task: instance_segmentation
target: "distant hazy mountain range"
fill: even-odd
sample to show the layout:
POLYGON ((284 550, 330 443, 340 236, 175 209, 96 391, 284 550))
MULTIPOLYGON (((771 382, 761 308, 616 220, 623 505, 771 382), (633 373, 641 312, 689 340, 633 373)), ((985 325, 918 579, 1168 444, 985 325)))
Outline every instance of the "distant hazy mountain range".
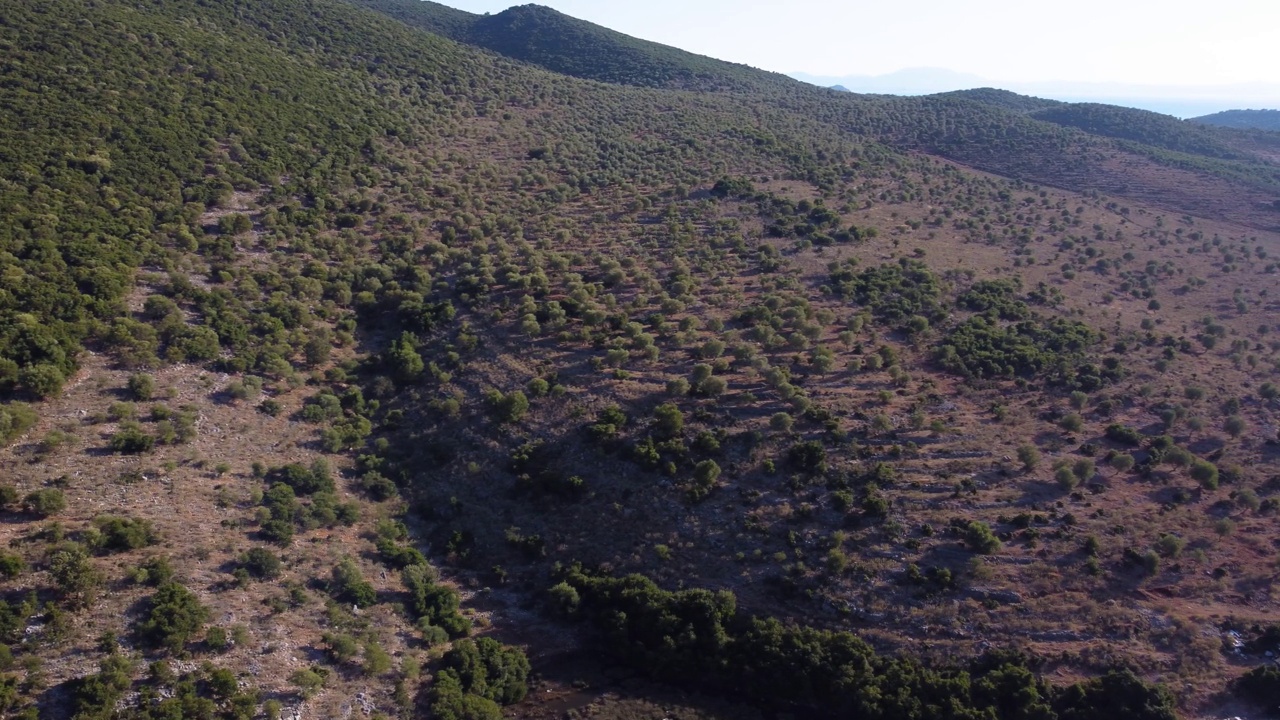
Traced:
POLYGON ((1185 118, 1192 118, 1238 108, 1280 108, 1280 83, 1227 85, 1221 86, 1161 86, 1115 83, 1063 82, 1003 83, 978 76, 937 68, 909 68, 885 75, 873 76, 821 76, 792 72, 792 77, 812 84, 860 93, 875 93, 899 95, 921 95, 985 87, 998 87, 1019 93, 1071 102, 1095 102, 1139 108, 1185 118))

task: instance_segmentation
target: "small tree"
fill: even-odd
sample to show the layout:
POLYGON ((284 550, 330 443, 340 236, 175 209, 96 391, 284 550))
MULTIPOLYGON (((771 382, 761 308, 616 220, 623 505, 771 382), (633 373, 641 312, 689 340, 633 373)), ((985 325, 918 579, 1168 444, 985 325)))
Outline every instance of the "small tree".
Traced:
POLYGON ((1080 481, 1076 473, 1069 467, 1064 465, 1057 468, 1054 475, 1055 481, 1064 492, 1069 492, 1077 487, 1080 481))
POLYGON ((674 403, 666 403, 657 407, 654 412, 655 422, 655 429, 660 437, 670 439, 678 436, 683 432, 684 418, 679 408, 674 403))
POLYGON ((721 467, 713 460, 705 460, 698 463, 694 471, 694 482, 691 493, 695 499, 700 499, 706 496, 714 487, 721 473, 721 467))
POLYGON ((551 609, 558 615, 565 618, 571 618, 576 615, 580 604, 580 596, 577 589, 565 582, 561 582, 548 591, 547 601, 551 609))
POLYGON ((1081 482, 1088 482, 1096 473, 1096 464, 1091 458, 1079 458, 1074 463, 1072 467, 1072 471, 1081 482))
POLYGON ((1041 453, 1035 445, 1027 443, 1018 447, 1017 452, 1018 459, 1023 465, 1024 470, 1029 472, 1035 469, 1041 461, 1041 453))
POLYGON ((1233 438, 1239 438, 1247 428, 1247 423, 1240 415, 1230 415, 1224 422, 1223 429, 1233 438))
POLYGON ((345 558, 332 570, 332 578, 329 588, 329 592, 335 599, 362 607, 373 606, 377 601, 377 594, 375 588, 363 578, 359 568, 351 558, 345 558))
POLYGON ((170 582, 161 586, 152 597, 145 617, 138 625, 139 633, 152 644, 166 647, 174 651, 180 650, 201 630, 208 619, 209 611, 189 589, 175 582, 170 582))
POLYGON ((290 683, 299 688, 300 694, 304 697, 310 697, 325 685, 329 672, 325 668, 315 666, 301 669, 294 672, 289 678, 290 683))
POLYGON ((52 487, 31 492, 24 498, 23 509, 29 513, 41 517, 48 517, 64 510, 67 505, 64 494, 59 490, 52 487))
POLYGON ((1130 471, 1135 465, 1135 460, 1133 455, 1121 453, 1113 456, 1109 462, 1110 466, 1118 473, 1124 473, 1130 471))
POLYGON ((403 384, 409 384, 417 381, 426 367, 416 348, 416 339, 410 332, 404 332, 398 339, 393 342, 386 356, 386 362, 391 373, 396 382, 403 384))
POLYGON ((117 432, 113 434, 108 443, 109 449, 113 452, 123 454, 141 454, 149 451, 155 446, 155 438, 148 434, 142 429, 141 425, 134 421, 127 421, 121 423, 117 432))
POLYGON ((127 382, 127 390, 134 400, 142 402, 148 401, 153 398, 155 390, 155 383, 153 378, 147 374, 139 373, 131 376, 127 382))
POLYGON ((49 555, 49 571, 63 599, 74 606, 84 607, 92 604, 104 580, 103 574, 94 567, 85 548, 78 543, 66 543, 59 546, 49 555))
POLYGON ((1187 450, 1178 446, 1174 446, 1165 451, 1164 456, 1164 460, 1175 467, 1180 468, 1186 468, 1195 460, 1194 455, 1187 450))
POLYGON ((965 530, 964 535, 965 542, 972 551, 981 554, 992 554, 1001 550, 1002 544, 994 534, 989 526, 979 521, 974 521, 969 523, 965 530))
POLYGON ((253 577, 261 579, 268 579, 278 577, 282 569, 282 563, 277 554, 265 547, 253 547, 240 557, 240 566, 253 577))
POLYGON ((1074 433, 1080 431, 1083 427, 1083 418, 1078 414, 1072 413, 1063 417, 1059 422, 1059 426, 1065 431, 1074 433))
POLYGON ((1215 464, 1207 460, 1199 459, 1194 462, 1191 467, 1190 472, 1191 477, 1197 481, 1205 490, 1216 490, 1219 486, 1219 470, 1215 464))
POLYGON ((515 423, 520 421, 527 413, 530 407, 529 400, 523 391, 517 390, 504 394, 495 390, 491 392, 488 398, 491 408, 499 421, 505 423, 515 423))

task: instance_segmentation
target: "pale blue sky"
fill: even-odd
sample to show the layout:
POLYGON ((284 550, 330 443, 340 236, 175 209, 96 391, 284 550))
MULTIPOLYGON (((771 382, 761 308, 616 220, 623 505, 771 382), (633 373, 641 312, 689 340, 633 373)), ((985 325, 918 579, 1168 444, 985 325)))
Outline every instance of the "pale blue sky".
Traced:
MULTIPOLYGON (((914 67, 944 68, 1009 83, 1036 81, 1118 82, 1151 85, 1216 85, 1242 83, 1280 83, 1280 0, 1076 0, 1052 4, 1030 0, 791 0, 784 2, 753 0, 539 0, 560 11, 633 35, 699 53, 779 72, 804 72, 820 75, 876 75, 914 67)), ((474 12, 497 12, 515 3, 498 0, 444 0, 445 4, 474 12)))

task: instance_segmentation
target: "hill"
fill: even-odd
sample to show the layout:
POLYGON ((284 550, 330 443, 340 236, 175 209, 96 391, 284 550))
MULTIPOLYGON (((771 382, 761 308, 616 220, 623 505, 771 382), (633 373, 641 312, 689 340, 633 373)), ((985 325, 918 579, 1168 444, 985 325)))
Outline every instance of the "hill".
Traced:
POLYGON ((559 73, 604 82, 646 87, 711 91, 746 91, 794 83, 789 78, 714 59, 631 37, 603 27, 571 17, 550 8, 533 4, 513 7, 492 15, 469 15, 435 3, 416 0, 358 0, 361 4, 385 13, 418 27, 559 73))
POLYGON ((424 717, 814 716, 1071 718, 1112 714, 1163 720, 1273 702, 1275 512, 1280 509, 1275 430, 1280 234, 1268 230, 1274 178, 1263 134, 1176 128, 1160 119, 982 91, 914 99, 842 94, 644 43, 536 7, 477 17, 429 4, 311 0, 43 1, 5 10, 0 42, 0 514, 8 541, 0 557, 0 709, 17 717, 424 717))
POLYGON ((1280 110, 1267 110, 1230 110, 1191 119, 1191 122, 1230 128, 1272 131, 1280 131, 1280 110))

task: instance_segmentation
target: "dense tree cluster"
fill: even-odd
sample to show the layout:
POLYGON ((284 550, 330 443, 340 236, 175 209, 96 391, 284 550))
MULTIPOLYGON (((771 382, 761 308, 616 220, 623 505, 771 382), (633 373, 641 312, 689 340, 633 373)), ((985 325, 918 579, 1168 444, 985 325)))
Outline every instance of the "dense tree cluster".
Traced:
POLYGON ((980 659, 967 668, 929 669, 910 659, 883 656, 852 634, 785 625, 777 620, 754 618, 739 612, 732 593, 701 590, 664 591, 643 576, 614 578, 570 570, 563 579, 580 597, 578 609, 597 626, 603 646, 616 657, 655 677, 702 688, 717 687, 741 697, 782 708, 800 707, 825 714, 920 720, 951 718, 1038 718, 1046 720, 1124 715, 1149 720, 1174 720, 1174 699, 1166 689, 1148 686, 1129 672, 1120 671, 1059 690, 1046 685, 1020 657, 995 655, 980 659))

